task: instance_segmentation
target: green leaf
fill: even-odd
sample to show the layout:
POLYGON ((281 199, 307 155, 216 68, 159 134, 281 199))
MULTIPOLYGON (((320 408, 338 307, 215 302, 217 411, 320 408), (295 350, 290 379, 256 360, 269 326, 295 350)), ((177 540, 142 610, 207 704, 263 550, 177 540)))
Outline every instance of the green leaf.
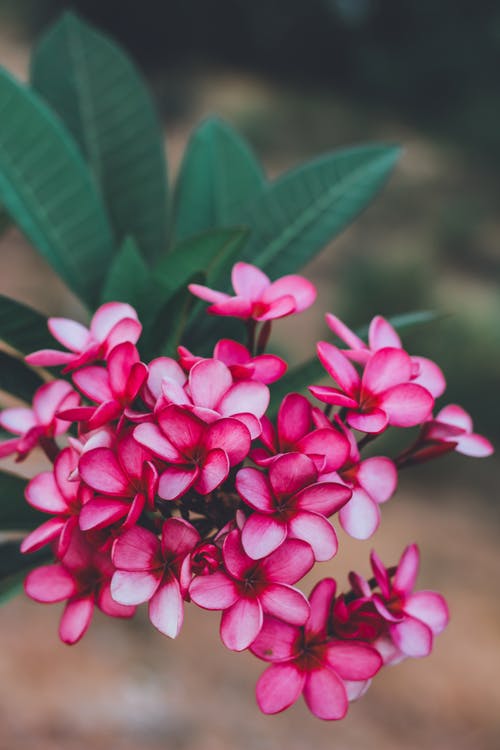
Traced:
POLYGON ((0 339, 21 353, 28 354, 40 348, 54 348, 54 341, 47 327, 47 320, 43 315, 31 308, 4 295, 0 295, 0 339))
POLYGON ((131 237, 127 237, 118 253, 113 261, 104 286, 102 297, 103 302, 114 301, 126 302, 136 307, 140 313, 141 302, 144 298, 146 288, 150 278, 150 272, 138 250, 136 243, 131 237))
POLYGON ((273 278, 296 272, 309 261, 334 237, 342 231, 368 204, 387 179, 400 153, 400 149, 393 146, 365 146, 331 153, 288 172, 273 183, 246 209, 239 216, 239 220, 253 229, 250 239, 244 250, 243 259, 260 267, 273 278))
POLYGON ((259 164, 244 141, 228 124, 216 118, 210 118, 201 123, 190 138, 183 160, 176 186, 174 201, 175 226, 174 230, 175 240, 179 241, 204 230, 239 223, 234 217, 241 215, 242 207, 261 193, 265 185, 265 177, 259 164))
POLYGON ((88 170, 75 143, 61 122, 35 94, 17 82, 4 69, 0 72, 0 200, 14 221, 75 293, 91 307, 97 302, 105 270, 110 262, 114 248, 112 232, 101 201, 88 170))
MULTIPOLYGON (((163 336, 157 345, 159 355, 170 356, 175 357, 177 352, 177 348, 183 341, 183 335, 189 320, 190 314, 196 302, 196 298, 191 294, 187 288, 181 288, 170 299, 168 303, 163 308, 159 317, 158 330, 164 330, 163 336)), ((193 274, 188 282, 201 284, 206 282, 206 277, 202 272, 193 274)))
POLYGON ((27 483, 26 479, 5 471, 0 471, 0 531, 7 531, 13 530, 20 531, 28 531, 33 529, 42 523, 47 520, 47 516, 29 505, 25 499, 24 492, 27 483))
POLYGON ((22 361, 0 350, 0 389, 17 397, 31 404, 33 395, 36 389, 40 387, 44 382, 36 372, 30 368, 22 361))
POLYGON ((141 252, 152 262, 167 248, 167 177, 164 135, 149 92, 137 69, 121 48, 72 13, 65 13, 40 41, 33 55, 31 66, 31 84, 49 103, 61 118, 80 146, 99 187, 119 243, 129 235, 135 237, 141 252))
MULTIPOLYGON (((446 317, 441 313, 429 310, 423 310, 421 311, 414 311, 389 317, 387 319, 394 328, 398 331, 403 331, 424 325, 446 317)), ((357 335, 363 338, 367 338, 369 327, 369 323, 356 330, 357 335)))
POLYGON ((0 604, 3 604, 19 593, 21 593, 23 588, 22 584, 26 573, 35 567, 50 561, 52 557, 50 550, 45 549, 37 551, 28 555, 22 554, 19 549, 20 544, 20 540, 8 539, 0 540, 0 604))

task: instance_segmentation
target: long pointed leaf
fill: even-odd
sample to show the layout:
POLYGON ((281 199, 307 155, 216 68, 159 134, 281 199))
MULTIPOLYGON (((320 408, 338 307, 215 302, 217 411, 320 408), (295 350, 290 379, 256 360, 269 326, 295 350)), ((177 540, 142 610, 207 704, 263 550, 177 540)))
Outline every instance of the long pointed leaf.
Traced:
POLYGON ((20 531, 26 531, 34 529, 41 523, 48 519, 46 515, 41 513, 28 504, 25 499, 24 491, 27 484, 27 480, 21 477, 5 471, 0 471, 0 531, 7 531, 13 530, 20 531))
POLYGON ((31 404, 33 395, 36 389, 41 386, 44 382, 37 373, 20 360, 0 350, 0 389, 9 393, 31 404))
POLYGON ((4 295, 0 295, 0 339, 21 353, 27 354, 41 348, 54 348, 54 340, 47 329, 47 320, 43 315, 31 308, 4 295))
POLYGON ((60 121, 34 93, 14 80, 4 69, 0 71, 0 200, 14 221, 76 294, 92 306, 97 302, 104 272, 112 257, 114 246, 111 228, 89 172, 73 140, 60 121))
POLYGON ((99 186, 119 243, 128 235, 133 236, 145 257, 153 262, 167 247, 167 182, 164 135, 150 95, 137 69, 121 48, 72 13, 66 13, 41 40, 34 53, 31 66, 31 79, 34 89, 45 98, 62 119, 81 148, 99 186))
POLYGON ((124 242, 119 252, 114 259, 104 286, 102 297, 103 302, 116 301, 127 302, 138 309, 139 314, 141 314, 141 302, 145 296, 145 291, 151 275, 150 271, 140 253, 135 242, 131 237, 127 237, 124 242))

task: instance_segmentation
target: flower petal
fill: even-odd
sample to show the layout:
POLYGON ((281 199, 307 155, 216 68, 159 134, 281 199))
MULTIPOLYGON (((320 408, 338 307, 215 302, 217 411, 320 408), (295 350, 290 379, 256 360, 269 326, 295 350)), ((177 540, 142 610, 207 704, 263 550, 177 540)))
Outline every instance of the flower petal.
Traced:
POLYGON ((261 675, 256 686, 256 697, 259 708, 265 714, 276 714, 286 709, 295 703, 303 689, 306 675, 293 664, 286 663, 284 664, 273 664, 261 675))
POLYGON ((193 401, 196 405, 211 409, 216 409, 220 401, 226 392, 232 385, 232 377, 229 368, 221 361, 214 359, 207 359, 198 362, 193 366, 189 374, 189 384, 191 396, 193 401))
POLYGON ((58 487, 53 473, 47 471, 39 474, 32 479, 28 484, 25 491, 26 499, 30 505, 44 512, 57 514, 68 512, 68 506, 58 487))
POLYGON ((327 578, 321 580, 314 588, 309 598, 310 608, 310 615, 305 627, 305 631, 309 636, 326 635, 331 614, 336 590, 336 583, 334 579, 327 578))
POLYGON ((70 319, 53 317, 48 319, 47 325, 52 336, 60 343, 72 352, 79 353, 86 347, 89 342, 90 336, 89 330, 81 324, 75 321, 70 319))
POLYGON ((435 635, 443 631, 449 621, 449 611, 445 600, 440 594, 430 591, 423 590, 415 593, 408 597, 404 605, 404 612, 421 621, 429 627, 435 635))
POLYGON ((29 534, 24 538, 20 546, 20 551, 23 553, 33 552, 39 549, 46 544, 56 539, 60 534, 66 522, 58 518, 51 518, 29 534))
POLYGON ((231 387, 227 391, 220 402, 218 409, 223 416, 229 417, 235 414, 246 413, 250 413, 259 418, 263 416, 269 404, 270 394, 268 387, 262 383, 255 381, 245 380, 237 383, 231 387))
POLYGON ((230 649, 236 651, 242 651, 249 647, 256 638, 263 624, 263 615, 262 608, 258 600, 254 598, 242 598, 237 600, 234 604, 223 612, 220 627, 220 633, 221 639, 225 646, 230 649))
POLYGON ((168 466, 159 477, 158 490, 158 495, 165 500, 175 500, 183 495, 192 487, 199 477, 200 471, 198 466, 184 467, 168 466))
POLYGON ((242 262, 237 262, 233 267, 231 275, 231 279, 234 291, 239 296, 252 301, 258 300, 265 291, 270 285, 270 281, 267 275, 256 266, 242 262))
POLYGON ((117 602, 123 605, 137 605, 149 601, 157 589, 161 581, 161 577, 148 571, 126 571, 118 570, 113 575, 111 582, 111 596, 117 602))
POLYGON ((362 384, 362 394, 366 393, 371 394, 378 394, 399 384, 408 382, 411 378, 412 368, 411 358, 405 351, 399 348, 390 347, 386 347, 375 352, 368 362, 363 373, 362 384))
POLYGON ((287 539, 282 545, 267 557, 260 562, 260 567, 264 571, 268 581, 291 584, 295 583, 307 573, 312 567, 314 563, 314 556, 310 545, 298 539, 287 539))
POLYGON ((170 518, 165 521, 162 526, 161 547, 163 555, 166 560, 173 560, 177 558, 182 558, 189 554, 200 541, 200 535, 196 529, 186 520, 179 518, 170 518))
POLYGON ((137 314, 134 308, 125 303, 117 302, 110 302, 100 306, 93 316, 90 326, 90 331, 94 339, 99 342, 103 342, 116 324, 121 320, 125 318, 129 318, 137 320, 137 314))
POLYGON ((325 317, 327 324, 334 334, 352 349, 365 349, 366 345, 362 339, 360 338, 350 329, 336 316, 328 312, 325 317))
POLYGON ((337 720, 342 718, 346 715, 348 707, 348 702, 346 690, 342 681, 335 672, 327 667, 309 672, 306 677, 303 693, 306 703, 312 713, 318 718, 328 720, 337 720))
POLYGON ((129 480, 127 476, 124 472, 114 452, 108 448, 98 448, 84 452, 80 458, 79 465, 79 473, 84 482, 93 489, 102 493, 120 497, 130 497, 132 492, 129 480))
POLYGON ((271 513, 275 511, 276 505, 269 481, 263 473, 252 467, 246 467, 237 472, 235 483, 236 489, 246 504, 257 511, 271 513))
POLYGON ((388 416, 390 425, 398 427, 410 427, 423 423, 430 415, 434 404, 434 400, 429 392, 420 386, 412 383, 408 383, 395 386, 381 394, 379 401, 380 408, 384 410, 388 416))
POLYGON ((436 363, 426 358, 422 357, 413 356, 412 361, 417 363, 419 367, 419 373, 417 377, 412 378, 412 382, 420 385, 430 392, 433 397, 437 398, 443 394, 446 388, 446 381, 443 373, 436 363))
POLYGON ((77 594, 77 586, 73 577, 67 569, 60 564, 54 564, 36 568, 29 573, 25 581, 25 590, 27 595, 36 601, 47 603, 62 601, 77 594))
POLYGON ((386 502, 394 493, 396 489, 398 476, 396 467, 393 461, 385 457, 374 457, 362 461, 359 465, 356 477, 358 483, 365 492, 378 503, 386 502))
POLYGON ((380 512, 377 504, 365 491, 360 488, 354 488, 351 499, 341 510, 339 514, 339 519, 343 529, 353 538, 362 540, 370 538, 378 527, 380 522, 380 512))
POLYGON ((312 423, 310 402, 303 396, 297 393, 291 393, 284 397, 278 412, 277 425, 281 449, 284 451, 290 448, 294 448, 296 443, 311 430, 312 423))
POLYGON ((343 391, 348 395, 355 398, 361 384, 361 380, 355 368, 342 352, 335 346, 326 342, 322 341, 317 344, 317 350, 318 356, 323 366, 331 377, 335 380, 343 391))
POLYGON ((368 679, 375 675, 382 665, 382 660, 378 652, 373 648, 365 643, 352 641, 348 642, 342 641, 333 641, 328 644, 325 653, 325 658, 329 666, 343 679, 358 681, 368 679))
POLYGON ((202 608, 212 610, 224 610, 233 605, 237 600, 239 595, 238 590, 234 581, 221 571, 217 571, 208 575, 196 577, 191 583, 189 589, 189 593, 192 601, 202 608))
POLYGON ((316 561, 325 561, 330 559, 336 554, 338 547, 338 543, 336 534, 330 522, 321 514, 308 511, 301 511, 288 521, 288 531, 289 537, 302 540, 306 542, 311 546, 316 561))
POLYGON ((2 410, 0 414, 0 424, 4 429, 17 435, 21 435, 27 432, 33 427, 37 425, 37 419, 32 409, 21 407, 15 407, 2 410))
POLYGON ((349 411, 347 415, 347 422, 350 427, 363 432, 376 434, 382 432, 386 427, 388 423, 388 418, 386 412, 378 408, 373 408, 371 409, 367 409, 362 412, 349 411))
POLYGON ((169 575, 165 581, 157 590, 149 602, 149 618, 153 625, 162 633, 172 638, 176 638, 182 626, 184 611, 183 602, 178 581, 173 575, 169 575))
POLYGON ((339 483, 329 482, 318 482, 307 487, 296 494, 294 498, 294 503, 295 507, 301 510, 319 513, 324 516, 329 516, 341 509, 350 500, 352 493, 350 488, 339 483))
POLYGON ((402 343, 400 337, 390 323, 381 316, 375 316, 370 323, 369 332, 369 347, 372 351, 376 351, 380 349, 389 347, 394 348, 402 348, 402 343))
POLYGON ((315 301, 317 294, 315 286, 307 279, 298 275, 286 275, 273 282, 265 291, 261 298, 263 302, 267 303, 285 296, 292 296, 295 302, 295 312, 298 313, 310 307, 315 301))
POLYGON ((126 571, 147 571, 156 567, 158 553, 160 548, 160 544, 155 534, 141 526, 135 526, 127 531, 117 538, 113 545, 112 552, 112 558, 114 566, 119 569, 126 571))
POLYGON ((96 529, 103 528, 110 525, 126 516, 130 508, 130 503, 120 500, 103 496, 91 499, 86 503, 83 506, 79 516, 79 523, 81 531, 87 531, 91 529, 96 529))
POLYGON ((272 516, 262 514, 257 512, 252 514, 246 521, 241 534, 241 540, 245 551, 251 558, 256 560, 267 556, 281 545, 287 536, 287 528, 286 523, 280 522, 272 516))
POLYGON ((419 551, 416 544, 412 544, 405 549, 398 564, 396 572, 393 581, 393 587, 395 591, 407 595, 413 590, 419 570, 419 551))
POLYGON ((300 453, 288 453, 280 456, 269 466, 269 479, 274 493, 278 498, 289 497, 297 493, 305 487, 317 481, 317 470, 312 460, 308 457, 300 453))
POLYGON ((81 639, 89 627, 92 617, 94 609, 94 598, 92 594, 91 596, 79 597, 68 602, 61 617, 59 628, 59 637, 65 643, 70 644, 74 644, 81 639))
POLYGON ((404 653, 408 656, 416 658, 426 656, 432 651, 433 640, 432 629, 419 620, 408 616, 398 623, 391 623, 389 626, 389 632, 396 646, 404 653))
POLYGON ((224 418, 212 423, 206 431, 204 439, 204 444, 207 450, 217 449, 221 449, 227 454, 231 467, 243 461, 249 453, 251 442, 250 434, 247 428, 238 419, 230 418, 224 418))
POLYGON ((152 423, 142 423, 137 426, 133 432, 134 439, 139 443, 151 451, 157 456, 167 461, 178 463, 183 461, 183 457, 167 438, 157 425, 152 423))
POLYGON ((301 630, 296 626, 265 614, 263 625, 256 639, 252 644, 250 648, 251 652, 260 659, 273 662, 278 661, 287 661, 296 657, 301 638, 301 630))
POLYGON ((281 619, 286 622, 296 626, 302 626, 308 619, 310 612, 309 604, 306 598, 302 592, 288 585, 272 583, 267 585, 263 592, 260 594, 259 599, 265 613, 281 619))

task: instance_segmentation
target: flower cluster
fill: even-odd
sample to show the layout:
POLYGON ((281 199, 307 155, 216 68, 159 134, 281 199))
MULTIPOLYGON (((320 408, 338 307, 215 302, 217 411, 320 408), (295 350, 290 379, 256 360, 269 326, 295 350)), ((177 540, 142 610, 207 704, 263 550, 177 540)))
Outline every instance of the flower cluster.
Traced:
POLYGON ((237 262, 232 274, 235 297, 193 284, 190 292, 211 303, 209 314, 242 318, 248 334, 247 344, 222 338, 209 358, 197 356, 181 345, 177 358, 161 357, 144 364, 136 347, 142 328, 134 309, 123 303, 107 303, 97 310, 88 329, 71 320, 50 319, 51 334, 69 351, 45 350, 32 353, 26 361, 40 367, 62 365, 66 379, 48 381, 35 395, 32 408, 5 409, 0 416, 0 425, 17 436, 0 445, 0 456, 15 454, 20 461, 39 445, 54 465, 29 481, 25 499, 50 517, 22 541, 22 552, 49 549, 55 560, 28 573, 25 592, 39 602, 66 602, 58 633, 65 643, 76 643, 88 628, 95 605, 112 617, 131 617, 139 604, 148 603, 150 621, 160 631, 174 639, 182 628, 185 602, 221 612, 220 636, 227 649, 248 650, 270 664, 257 683, 257 702, 264 713, 274 713, 289 707, 302 692, 309 709, 321 719, 340 719, 346 712, 349 700, 359 697, 382 665, 430 653, 433 637, 447 625, 447 607, 441 596, 429 591, 413 592, 418 566, 418 547, 408 546, 396 568, 386 569, 374 552, 371 560, 374 577, 368 581, 353 572, 348 593, 337 595, 334 579, 321 580, 308 598, 295 586, 317 562, 329 560, 338 552, 337 521, 352 538, 368 539, 380 524, 381 508, 395 493, 399 469, 454 450, 479 457, 493 452, 489 441, 473 433, 470 418, 459 406, 449 405, 433 416, 434 401, 446 389, 443 374, 434 362, 406 353, 396 332, 382 317, 372 320, 368 345, 331 314, 326 324, 349 347, 343 350, 326 341, 317 344, 317 354, 333 385, 309 385, 314 401, 296 392, 285 395, 274 420, 269 416, 270 386, 285 374, 286 362, 264 351, 272 320, 307 309, 315 300, 315 288, 301 276, 286 276, 272 283, 257 267, 237 262), (421 427, 417 439, 397 456, 361 456, 365 446, 390 427, 421 427), (56 442, 67 433, 65 446, 56 442))

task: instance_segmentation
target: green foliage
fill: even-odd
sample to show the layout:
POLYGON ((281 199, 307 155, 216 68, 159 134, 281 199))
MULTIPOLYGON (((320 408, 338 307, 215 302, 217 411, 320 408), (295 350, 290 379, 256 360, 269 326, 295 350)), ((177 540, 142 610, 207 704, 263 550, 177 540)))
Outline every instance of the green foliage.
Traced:
POLYGON ((139 251, 133 237, 127 237, 112 263, 105 281, 102 296, 102 302, 117 301, 126 302, 137 308, 139 315, 141 312, 141 304, 145 297, 145 292, 151 277, 151 273, 139 251))
POLYGON ((10 599, 22 591, 22 582, 27 572, 31 569, 50 560, 50 554, 45 550, 40 550, 27 556, 22 554, 19 549, 19 540, 5 539, 0 542, 0 604, 4 604, 10 599))
POLYGON ((176 187, 174 200, 175 212, 174 236, 177 242, 204 230, 236 224, 244 206, 262 192, 265 186, 265 178, 261 167, 242 138, 227 124, 216 118, 210 118, 201 123, 191 137, 185 153, 176 187))
POLYGON ((54 341, 47 328, 47 321, 45 317, 31 308, 4 295, 0 295, 0 339, 21 353, 26 354, 40 348, 50 348, 54 347, 54 341))
POLYGON ((167 177, 163 132, 148 90, 132 62, 117 45, 71 13, 65 13, 41 40, 34 53, 31 65, 32 87, 41 94, 63 121, 81 148, 99 188, 119 244, 128 236, 134 237, 145 258, 152 262, 167 248, 167 177))
POLYGON ((43 384, 43 381, 37 373, 26 365, 24 362, 0 350, 0 389, 9 393, 31 404, 31 402, 34 391, 43 384))
POLYGON ((3 124, 0 130, 0 200, 16 223, 77 295, 92 307, 97 302, 102 279, 102 269, 109 261, 113 252, 113 239, 108 220, 87 168, 75 144, 59 120, 41 100, 4 71, 0 69, 0 108, 3 124))
POLYGON ((32 530, 48 518, 26 502, 24 495, 27 480, 6 471, 0 471, 0 492, 1 496, 0 511, 0 530, 5 531, 9 530, 24 531, 32 530))

